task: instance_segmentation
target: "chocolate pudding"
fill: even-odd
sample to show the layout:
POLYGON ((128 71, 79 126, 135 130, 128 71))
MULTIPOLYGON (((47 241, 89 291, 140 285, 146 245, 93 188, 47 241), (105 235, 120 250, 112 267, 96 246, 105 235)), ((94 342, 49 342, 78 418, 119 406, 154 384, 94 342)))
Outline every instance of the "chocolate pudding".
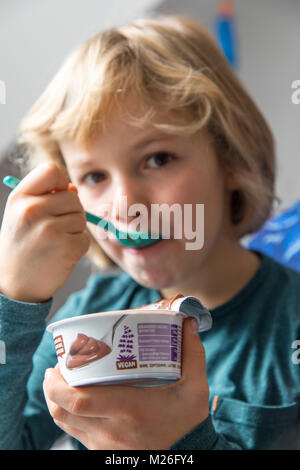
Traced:
POLYGON ((84 366, 94 361, 102 358, 111 352, 111 348, 107 344, 100 340, 96 340, 95 338, 89 337, 82 333, 78 333, 77 337, 71 346, 68 354, 66 360, 66 368, 72 369, 84 366))

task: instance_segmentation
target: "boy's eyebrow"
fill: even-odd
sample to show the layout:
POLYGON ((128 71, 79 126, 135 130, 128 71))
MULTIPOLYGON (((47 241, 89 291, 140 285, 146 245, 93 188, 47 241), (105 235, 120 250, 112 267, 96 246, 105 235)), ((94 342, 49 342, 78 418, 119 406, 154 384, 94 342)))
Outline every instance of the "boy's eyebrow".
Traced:
POLYGON ((143 138, 139 141, 133 144, 132 147, 132 148, 136 149, 136 150, 146 146, 154 142, 157 142, 165 140, 169 140, 176 137, 176 136, 169 134, 163 133, 165 134, 159 134, 147 136, 143 138))
MULTIPOLYGON (((144 147, 152 143, 171 139, 177 137, 174 135, 164 133, 160 134, 147 135, 136 142, 129 146, 129 149, 139 150, 144 147)), ((85 152, 80 152, 76 154, 77 158, 73 159, 72 163, 73 167, 89 167, 95 165, 94 159, 90 160, 87 156, 85 152)))

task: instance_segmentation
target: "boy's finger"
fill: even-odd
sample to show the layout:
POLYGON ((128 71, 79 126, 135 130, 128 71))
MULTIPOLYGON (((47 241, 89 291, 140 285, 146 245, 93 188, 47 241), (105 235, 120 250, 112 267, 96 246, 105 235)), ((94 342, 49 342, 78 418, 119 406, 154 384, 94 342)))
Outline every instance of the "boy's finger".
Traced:
POLYGON ((184 320, 183 330, 182 353, 182 376, 183 380, 194 379, 196 378, 200 381, 206 380, 206 365, 205 352, 204 347, 200 339, 198 332, 198 323, 196 319, 188 318, 184 320))
POLYGON ((31 195, 41 195, 49 193, 53 191, 60 191, 67 190, 69 185, 69 179, 66 173, 61 169, 53 162, 48 162, 42 164, 38 166, 28 174, 24 177, 15 190, 31 195))

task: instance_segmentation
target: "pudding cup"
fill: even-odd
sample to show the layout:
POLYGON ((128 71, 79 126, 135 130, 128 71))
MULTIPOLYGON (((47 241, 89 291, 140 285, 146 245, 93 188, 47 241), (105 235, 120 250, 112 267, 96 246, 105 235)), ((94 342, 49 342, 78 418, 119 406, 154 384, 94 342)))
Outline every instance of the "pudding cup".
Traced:
POLYGON ((165 385, 181 379, 182 328, 184 319, 188 317, 186 313, 167 310, 128 309, 124 310, 94 313, 73 317, 55 322, 47 326, 47 331, 52 333, 61 373, 66 381, 70 386, 80 386, 96 384, 126 384, 145 387, 165 385))

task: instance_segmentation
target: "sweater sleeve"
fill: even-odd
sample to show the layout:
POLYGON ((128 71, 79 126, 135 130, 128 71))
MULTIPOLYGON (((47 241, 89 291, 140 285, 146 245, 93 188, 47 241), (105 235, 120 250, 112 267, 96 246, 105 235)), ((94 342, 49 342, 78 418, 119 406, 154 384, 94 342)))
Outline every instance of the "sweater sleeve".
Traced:
MULTIPOLYGON (((29 449, 36 448, 36 443, 41 441, 41 427, 47 422, 51 423, 45 412, 41 419, 24 413, 28 395, 27 384, 33 365, 32 357, 40 342, 45 328, 45 320, 50 311, 52 300, 38 304, 21 302, 10 299, 0 294, 0 339, 2 343, 2 358, 0 366, 0 449, 29 449)), ((48 359, 46 368, 51 366, 48 359)), ((50 431, 47 427, 47 434, 50 436, 50 431)), ((43 447, 48 445, 45 441, 43 447)), ((53 429, 51 435, 53 436, 53 429)))
MULTIPOLYGON (((57 358, 52 336, 46 330, 46 319, 49 314, 53 299, 39 304, 19 302, 8 298, 0 294, 0 340, 5 346, 5 360, 0 361, 0 449, 29 450, 36 450, 49 449, 63 432, 54 422, 48 410, 43 391, 43 384, 45 369, 56 366, 57 358)), ((83 291, 73 293, 55 315, 56 320, 80 314, 85 307, 83 291)))
MULTIPOLYGON (((34 450, 49 449, 63 432, 54 422, 48 410, 43 391, 43 384, 45 369, 56 366, 57 358, 52 335, 45 330, 47 317, 50 311, 53 299, 43 303, 28 303, 12 300, 0 294, 0 444, 0 449, 27 449, 34 450)), ((131 289, 127 290, 128 278, 104 274, 90 277, 85 288, 72 294, 51 320, 51 322, 93 311, 125 308, 131 297, 131 289)))
POLYGON ((215 429, 213 424, 211 414, 206 419, 171 447, 171 450, 243 450, 237 443, 230 441, 222 435, 217 433, 215 429))

